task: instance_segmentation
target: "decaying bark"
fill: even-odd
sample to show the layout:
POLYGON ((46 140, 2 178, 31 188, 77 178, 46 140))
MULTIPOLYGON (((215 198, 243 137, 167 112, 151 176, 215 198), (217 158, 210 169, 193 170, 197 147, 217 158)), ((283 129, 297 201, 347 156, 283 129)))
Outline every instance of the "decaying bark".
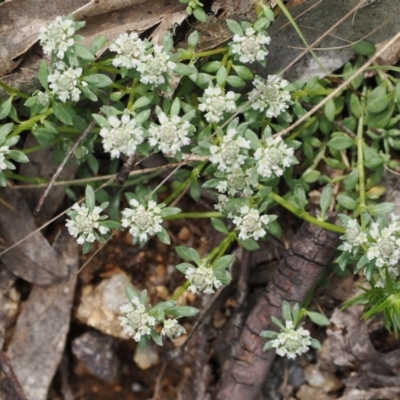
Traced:
POLYGON ((231 367, 223 376, 220 389, 217 396, 217 400, 248 400, 255 399, 263 382, 264 382, 275 357, 275 351, 262 352, 266 340, 259 337, 259 333, 264 330, 276 330, 276 326, 271 321, 271 316, 281 317, 281 305, 284 299, 292 304, 297 303, 301 304, 321 273, 331 260, 339 244, 339 236, 308 223, 304 223, 294 238, 291 246, 259 300, 247 319, 236 347, 231 367))

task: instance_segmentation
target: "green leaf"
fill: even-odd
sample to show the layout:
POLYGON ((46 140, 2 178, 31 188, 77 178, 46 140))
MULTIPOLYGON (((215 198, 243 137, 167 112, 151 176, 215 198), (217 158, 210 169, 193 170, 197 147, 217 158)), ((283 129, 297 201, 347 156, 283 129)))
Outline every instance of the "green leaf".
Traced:
POLYGON ((253 27, 256 32, 259 32, 264 30, 270 25, 270 21, 266 18, 261 17, 254 23, 253 27))
POLYGON ((205 23, 207 21, 207 17, 205 12, 201 7, 197 7, 193 10, 193 14, 198 21, 205 23))
POLYGON ((338 203, 341 205, 345 208, 350 210, 354 210, 358 207, 358 203, 355 200, 348 196, 342 193, 343 194, 338 195, 337 198, 338 203))
POLYGON ((271 319, 273 323, 283 330, 285 330, 285 327, 280 320, 273 316, 271 316, 271 319))
POLYGON ((208 85, 212 83, 212 78, 209 74, 203 73, 199 73, 197 78, 196 83, 199 87, 204 88, 210 86, 208 85))
POLYGON ((250 238, 245 240, 238 239, 239 244, 244 248, 247 250, 252 251, 257 250, 259 247, 258 243, 254 240, 254 239, 250 238))
POLYGON ((207 73, 215 73, 220 68, 221 64, 221 62, 219 61, 212 61, 205 63, 201 68, 201 70, 207 73))
POLYGON ((152 96, 150 95, 146 96, 143 96, 139 98, 134 102, 133 107, 134 109, 141 108, 142 108, 150 104, 152 100, 152 96))
POLYGON ((58 119, 63 123, 67 125, 73 125, 73 112, 68 107, 64 105, 59 103, 53 102, 53 106, 54 114, 56 117, 58 119))
POLYGON ((92 171, 95 175, 98 173, 99 169, 99 163, 97 159, 93 154, 89 153, 86 158, 87 163, 92 171))
POLYGON ((375 216, 379 216, 388 214, 394 211, 395 208, 395 204, 388 202, 383 202, 378 204, 369 206, 368 209, 371 215, 375 216))
POLYGON ((254 75, 252 71, 247 67, 238 65, 232 65, 232 67, 236 73, 239 77, 245 80, 254 80, 254 75))
POLYGON ((279 335, 278 332, 274 331, 263 331, 260 333, 260 337, 268 339, 274 339, 279 335))
POLYGON ((308 183, 312 183, 316 182, 319 178, 321 174, 321 172, 316 170, 311 170, 313 171, 309 171, 303 176, 303 180, 308 183))
POLYGON ((90 45, 90 51, 94 54, 99 50, 103 48, 106 43, 107 39, 107 37, 103 35, 102 35, 95 37, 92 41, 90 45))
POLYGON ((197 253, 194 249, 183 246, 177 246, 175 249, 179 256, 183 259, 187 261, 193 261, 197 263, 200 262, 200 259, 197 253))
POLYGON ((162 337, 152 328, 150 333, 151 337, 156 344, 160 346, 164 346, 163 345, 162 337))
POLYGON ((0 109, 0 120, 5 118, 10 114, 11 110, 13 97, 11 95, 6 101, 1 104, 0 109))
POLYGON ((85 47, 77 43, 75 43, 74 46, 74 51, 77 56, 84 60, 90 60, 88 61, 94 60, 95 57, 93 53, 85 47))
POLYGON ((38 78, 43 88, 48 89, 48 68, 46 62, 43 60, 42 60, 39 67, 38 74, 38 78))
POLYGON ((95 194, 93 188, 89 185, 86 186, 85 195, 85 202, 90 212, 93 211, 95 204, 95 194))
POLYGON ((216 76, 217 83, 219 86, 223 86, 226 82, 227 78, 227 72, 225 67, 223 66, 221 66, 218 70, 216 76))
POLYGON ((324 315, 318 312, 306 311, 306 315, 311 319, 311 321, 320 326, 328 326, 330 323, 329 319, 324 315))
POLYGON ((124 95, 125 97, 126 91, 122 91, 124 92, 114 92, 110 94, 110 100, 114 102, 116 102, 120 100, 124 95))
POLYGON ((113 82, 107 75, 101 74, 94 74, 87 76, 83 77, 82 81, 83 80, 94 85, 95 87, 100 88, 106 87, 112 84, 113 82))
POLYGON ((332 193, 332 189, 330 185, 328 185, 330 184, 326 185, 322 191, 320 199, 320 205, 323 216, 325 213, 329 208, 331 204, 333 196, 332 193))
POLYGON ((199 34, 197 30, 191 33, 188 38, 188 47, 191 49, 195 49, 196 45, 197 46, 199 39, 199 34))
POLYGON ((211 218, 211 222, 215 230, 217 230, 217 231, 225 234, 229 234, 229 232, 224 223, 221 219, 217 218, 211 218))
POLYGON ((172 103, 171 105, 170 114, 172 116, 179 115, 179 114, 181 107, 181 103, 178 97, 176 97, 172 103))
POLYGON ((285 321, 293 321, 292 316, 290 304, 285 300, 284 300, 282 304, 282 315, 285 321))
POLYGON ((163 49, 165 52, 169 52, 172 50, 173 46, 173 41, 171 36, 169 33, 165 32, 162 37, 162 45, 163 49))
POLYGON ((321 345, 319 341, 317 339, 313 338, 311 338, 311 347, 317 350, 321 349, 321 345))
POLYGON ((164 217, 179 214, 181 211, 181 209, 176 207, 166 207, 161 209, 161 216, 164 217))
POLYGON ((375 114, 381 113, 392 105, 394 101, 394 92, 390 92, 384 96, 376 98, 368 99, 366 108, 367 112, 375 114))
POLYGON ((187 270, 194 267, 192 264, 186 263, 181 263, 176 265, 176 269, 181 272, 181 273, 185 275, 187 270))
POLYGON ((304 209, 307 204, 307 199, 305 191, 303 187, 299 182, 295 187, 293 192, 294 196, 294 198, 298 207, 302 210, 304 210, 304 209))
POLYGON ((79 89, 82 91, 86 98, 94 102, 96 102, 98 98, 97 97, 88 87, 81 85, 78 84, 79 89))
POLYGON ((162 243, 169 245, 171 242, 168 232, 164 229, 166 228, 161 228, 163 229, 159 232, 157 232, 157 236, 162 243))
POLYGON ((7 181, 5 176, 3 172, 0 172, 0 186, 5 187, 7 186, 7 181))
POLYGON ((372 43, 366 40, 362 40, 352 45, 353 50, 358 54, 364 56, 371 56, 375 53, 376 49, 375 45, 372 43))
POLYGON ((226 19, 226 21, 228 28, 231 32, 240 36, 243 36, 244 34, 243 30, 238 22, 234 21, 235 20, 226 19))
POLYGON ((352 113, 356 118, 360 118, 360 117, 362 113, 362 109, 360 100, 357 94, 357 93, 352 92, 350 95, 349 103, 350 109, 352 113))
POLYGON ((12 160, 13 160, 20 163, 24 163, 29 162, 29 158, 22 152, 17 150, 10 150, 8 154, 12 160))
POLYGON ((107 119, 104 117, 98 114, 92 114, 93 119, 94 119, 99 126, 103 128, 110 128, 110 125, 107 119))
POLYGON ((14 124, 12 123, 7 123, 0 127, 0 145, 4 143, 8 135, 13 129, 14 124))
POLYGON ((136 122, 140 125, 141 125, 148 120, 151 114, 151 110, 144 110, 137 114, 134 118, 136 122))
POLYGON ((198 180, 197 179, 193 181, 191 186, 190 189, 190 194, 194 201, 195 199, 196 203, 199 199, 201 194, 201 186, 198 180))
POLYGON ((90 251, 91 245, 91 243, 87 242, 85 242, 82 246, 82 254, 86 254, 90 251))
POLYGON ((340 136, 339 134, 328 141, 327 146, 333 150, 344 150, 354 145, 354 139, 353 139, 348 136, 344 134, 340 133, 340 136))
POLYGON ((238 88, 246 86, 246 82, 241 78, 238 76, 234 76, 230 75, 232 76, 227 76, 226 81, 229 85, 233 87, 238 88))
POLYGON ((185 317, 191 317, 196 315, 200 312, 199 311, 197 308, 189 306, 178 306, 168 311, 168 314, 172 315, 178 318, 185 317))
POLYGON ((330 99, 324 106, 324 113, 326 118, 332 123, 335 118, 335 110, 336 108, 335 103, 333 99, 330 99))
POLYGON ((232 255, 226 255, 217 260, 217 262, 212 266, 213 271, 223 271, 227 269, 231 264, 234 259, 234 256, 232 255))
POLYGON ((264 345, 263 350, 264 352, 269 350, 273 349, 273 341, 270 341, 268 342, 264 345))

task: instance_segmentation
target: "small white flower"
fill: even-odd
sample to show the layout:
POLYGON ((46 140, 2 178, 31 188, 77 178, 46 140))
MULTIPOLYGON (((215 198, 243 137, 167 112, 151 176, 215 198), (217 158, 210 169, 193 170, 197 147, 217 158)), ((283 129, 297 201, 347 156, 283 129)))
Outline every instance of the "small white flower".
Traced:
POLYGON ((161 332, 161 335, 165 335, 170 339, 172 340, 186 333, 186 331, 183 326, 180 325, 176 319, 169 319, 164 322, 164 326, 161 332))
POLYGON ((262 112, 266 109, 266 117, 269 118, 277 117, 288 108, 291 101, 291 96, 289 92, 284 89, 289 83, 289 82, 275 75, 269 75, 267 81, 258 76, 254 79, 253 84, 255 87, 249 94, 249 98, 252 102, 251 107, 256 110, 260 110, 262 112))
POLYGON ((357 221, 351 218, 346 225, 346 234, 342 237, 345 241, 343 244, 344 251, 351 252, 355 252, 360 245, 368 241, 367 235, 365 232, 361 232, 361 229, 357 221))
POLYGON ((37 99, 38 103, 45 107, 47 107, 50 103, 50 97, 49 93, 45 92, 43 92, 39 91, 37 94, 37 99))
POLYGON ((153 46, 154 54, 148 54, 142 58, 142 62, 138 65, 137 69, 141 74, 140 81, 145 84, 161 85, 166 82, 165 75, 171 76, 176 65, 174 62, 170 61, 170 56, 168 53, 164 52, 162 46, 155 45, 153 46))
POLYGON ((269 137, 266 141, 265 146, 256 150, 254 157, 257 161, 257 166, 256 164, 257 171, 260 176, 269 178, 274 175, 278 177, 283 175, 284 169, 292 165, 294 161, 294 149, 287 146, 283 141, 279 135, 275 138, 269 137))
POLYGON ((220 87, 213 87, 211 86, 205 89, 203 97, 198 99, 201 103, 198 107, 200 111, 206 112, 205 117, 208 122, 219 122, 222 118, 224 112, 236 112, 235 93, 229 90, 226 94, 220 87))
POLYGON ((79 79, 82 74, 82 68, 78 68, 68 67, 62 62, 57 62, 55 65, 56 69, 48 77, 49 87, 52 92, 56 95, 61 102, 65 102, 70 99, 76 102, 79 101, 81 92, 78 88, 79 79))
POLYGON ((189 267, 186 272, 185 276, 187 280, 189 280, 191 284, 187 289, 193 293, 203 292, 204 293, 214 293, 214 288, 218 289, 223 285, 216 277, 211 267, 207 267, 203 265, 198 266, 200 267, 189 267))
POLYGON ((124 113, 120 120, 115 116, 108 117, 108 122, 111 128, 102 128, 99 135, 103 137, 103 144, 105 152, 110 152, 111 158, 118 158, 121 152, 122 153, 129 156, 134 154, 138 145, 142 143, 144 139, 143 134, 144 134, 143 130, 129 114, 124 113))
POLYGON ((231 172, 226 174, 225 179, 218 184, 215 188, 221 193, 228 193, 230 197, 238 194, 242 197, 246 198, 252 195, 253 193, 252 187, 256 186, 252 183, 251 176, 252 170, 251 168, 245 171, 241 169, 236 169, 231 172))
POLYGON ((244 163, 247 158, 247 150, 250 149, 250 142, 242 137, 235 129, 229 129, 224 136, 220 144, 211 146, 210 149, 211 156, 209 159, 210 162, 218 165, 220 171, 232 171, 238 169, 244 163))
POLYGON ((134 241, 138 240, 142 242, 147 241, 149 237, 163 230, 161 225, 163 221, 161 215, 161 209, 154 200, 149 200, 147 207, 141 204, 135 199, 132 199, 128 202, 131 208, 127 208, 122 211, 122 220, 121 222, 123 227, 129 227, 129 231, 134 241))
POLYGON ((133 337, 136 342, 140 341, 142 336, 150 335, 151 331, 151 328, 155 326, 156 321, 154 317, 150 316, 146 310, 145 306, 141 304, 138 298, 134 298, 130 303, 122 305, 120 308, 121 313, 125 315, 119 318, 121 326, 123 327, 126 334, 133 337))
POLYGON ((6 170, 8 167, 5 161, 6 161, 5 157, 9 152, 10 150, 8 146, 0 146, 0 171, 6 170))
POLYGON ((295 359, 297 355, 300 355, 308 351, 311 344, 311 340, 309 331, 304 329, 301 327, 296 330, 293 327, 292 321, 286 321, 286 327, 285 331, 280 333, 276 339, 272 341, 272 347, 276 349, 276 353, 281 356, 286 356, 290 359, 295 359), (287 324, 290 322, 292 324, 287 324))
POLYGON ((233 41, 230 45, 232 53, 238 56, 240 62, 247 63, 251 63, 257 60, 260 61, 264 59, 269 54, 264 45, 265 44, 270 44, 271 38, 267 36, 262 32, 256 33, 252 27, 247 27, 244 35, 239 35, 235 34, 233 37, 233 41))
POLYGON ((67 18, 61 17, 59 15, 53 23, 47 23, 46 26, 40 28, 40 33, 39 37, 40 43, 43 48, 44 54, 51 54, 52 52, 56 52, 56 56, 60 59, 63 59, 65 54, 75 43, 73 36, 75 33, 75 25, 73 21, 67 18))
POLYGON ((377 267, 391 266, 396 265, 400 259, 400 239, 394 234, 398 232, 398 228, 397 223, 393 223, 386 227, 381 229, 377 223, 372 223, 370 231, 370 235, 375 241, 375 243, 371 245, 367 253, 368 260, 375 260, 377 267))
POLYGON ((258 210, 254 208, 250 209, 247 205, 240 208, 240 216, 234 217, 233 222, 239 230, 239 239, 246 240, 250 238, 254 238, 256 240, 266 235, 266 231, 262 228, 270 222, 269 216, 267 215, 260 216, 258 210))
POLYGON ((145 56, 147 46, 145 42, 141 40, 136 32, 129 33, 131 34, 125 33, 121 34, 109 47, 110 51, 118 53, 118 55, 113 58, 112 64, 116 67, 124 67, 130 69, 137 68, 141 63, 145 56))
POLYGON ((189 144, 190 142, 188 135, 191 129, 191 125, 188 121, 184 121, 178 116, 173 116, 169 118, 162 112, 158 117, 160 125, 152 124, 148 130, 149 136, 149 144, 154 147, 156 147, 165 154, 170 154, 175 155, 175 153, 180 151, 181 147, 189 144))
POLYGON ((100 234, 104 234, 108 232, 109 228, 99 225, 100 214, 103 210, 99 207, 94 207, 91 212, 85 204, 80 205, 76 203, 73 206, 71 210, 67 214, 72 218, 67 220, 66 225, 71 235, 77 238, 77 243, 81 245, 87 242, 94 242, 96 239, 95 230, 99 230, 100 234))

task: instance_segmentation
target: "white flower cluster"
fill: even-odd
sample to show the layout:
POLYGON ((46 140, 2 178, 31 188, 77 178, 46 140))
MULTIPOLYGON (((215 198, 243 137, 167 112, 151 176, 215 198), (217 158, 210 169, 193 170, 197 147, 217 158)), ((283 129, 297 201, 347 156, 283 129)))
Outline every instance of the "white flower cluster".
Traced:
POLYGON ((257 240, 260 238, 265 236, 266 232, 262 227, 269 224, 270 220, 269 215, 264 215, 260 216, 258 209, 252 208, 251 209, 247 206, 240 207, 240 215, 234 217, 233 222, 239 230, 239 239, 246 240, 250 238, 257 240))
POLYGON ((57 61, 54 66, 55 68, 52 74, 49 74, 48 77, 49 86, 51 90, 58 98, 61 102, 65 102, 70 99, 76 102, 79 101, 81 92, 79 88, 77 87, 79 83, 84 86, 88 86, 86 82, 78 82, 82 74, 82 68, 67 67, 65 63, 61 61, 57 61))
POLYGON ((138 240, 145 243, 149 237, 154 235, 162 230, 162 225, 161 208, 157 206, 156 202, 152 200, 149 201, 147 207, 141 204, 135 199, 131 199, 128 204, 133 208, 127 208, 122 211, 122 220, 121 222, 123 227, 129 227, 129 231, 134 241, 138 240))
POLYGON ((232 171, 238 169, 244 163, 247 158, 247 150, 250 149, 250 142, 239 135, 236 129, 228 129, 221 142, 219 145, 211 145, 210 150, 211 156, 208 160, 214 164, 218 164, 219 171, 232 171))
POLYGON ((221 193, 226 193, 230 196, 234 196, 238 194, 242 197, 246 198, 252 195, 253 193, 252 187, 256 186, 255 185, 251 178, 252 170, 251 168, 244 171, 239 168, 237 168, 226 174, 225 179, 220 182, 215 188, 221 193))
POLYGON ((186 279, 190 281, 190 285, 187 289, 193 293, 203 292, 204 293, 214 293, 214 288, 219 289, 222 285, 221 281, 218 280, 214 274, 213 269, 204 265, 200 265, 199 267, 189 267, 187 270, 185 275, 186 279))
POLYGON ((346 226, 346 232, 343 238, 344 240, 343 247, 344 251, 351 252, 356 252, 358 247, 362 244, 368 242, 367 234, 364 232, 362 232, 360 226, 357 221, 353 219, 349 219, 349 220, 346 226))
POLYGON ((292 165, 294 161, 294 149, 287 146, 281 138, 280 135, 274 138, 270 137, 266 140, 264 147, 256 150, 254 157, 257 161, 257 166, 256 164, 257 171, 260 176, 269 178, 274 175, 278 177, 283 175, 284 169, 292 165))
POLYGON ((277 117, 291 105, 291 96, 289 92, 284 89, 289 83, 288 81, 283 79, 276 75, 269 75, 267 81, 258 76, 254 79, 253 84, 255 87, 249 94, 249 98, 252 102, 251 107, 262 112, 266 109, 266 117, 269 118, 277 117))
POLYGON ((175 153, 180 151, 182 146, 188 145, 190 142, 188 135, 192 127, 188 121, 184 121, 179 116, 175 115, 168 118, 164 112, 161 112, 158 118, 160 122, 160 125, 152 124, 148 130, 149 136, 149 144, 154 147, 156 147, 165 154, 175 155, 175 153))
POLYGON ((286 356, 290 359, 295 359, 297 355, 300 355, 307 352, 311 343, 311 339, 309 331, 306 330, 301 327, 295 330, 292 321, 286 321, 286 331, 280 333, 277 338, 273 340, 272 347, 276 349, 277 354, 282 357, 286 356))
POLYGON ((5 158, 5 157, 9 152, 10 150, 8 146, 0 146, 0 171, 2 171, 8 169, 7 161, 5 158))
POLYGON ((115 67, 124 67, 128 69, 136 69, 140 74, 140 81, 145 84, 160 85, 166 83, 165 74, 170 75, 172 74, 176 64, 170 60, 171 56, 163 50, 161 46, 154 44, 150 51, 151 44, 141 40, 135 31, 129 34, 125 33, 119 36, 109 47, 110 51, 118 53, 112 62, 115 67))
POLYGON ((129 303, 125 304, 120 307, 120 311, 125 315, 120 317, 119 318, 122 326, 126 334, 133 337, 133 339, 137 342, 141 341, 142 336, 150 335, 151 331, 151 328, 155 326, 156 321, 154 317, 150 316, 146 310, 146 307, 142 304, 140 302, 138 298, 134 297, 129 303))
POLYGON ((230 44, 230 46, 232 53, 238 56, 240 62, 245 63, 252 63, 256 61, 261 61, 268 55, 268 51, 266 49, 264 45, 270 43, 271 38, 265 35, 265 33, 261 32, 256 33, 256 31, 251 27, 247 27, 244 35, 240 35, 236 34, 233 37, 233 43, 230 44))
MULTIPOLYGON (((399 236, 400 232, 400 227, 398 223, 394 222, 387 227, 381 229, 377 223, 372 223, 369 233, 374 242, 370 246, 367 253, 368 260, 375 260, 375 262, 378 267, 391 266, 397 265, 400 259, 400 240, 399 236)), ((396 276, 398 273, 398 268, 396 268, 396 276)))
POLYGON ((201 102, 198 107, 200 111, 206 112, 205 119, 209 122, 214 122, 218 123, 222 118, 224 112, 231 112, 231 113, 236 111, 235 94, 233 91, 229 91, 226 93, 219 87, 211 87, 206 88, 204 92, 203 97, 198 99, 201 102))
POLYGON ((49 93, 45 92, 43 92, 39 91, 37 94, 37 99, 38 103, 45 107, 47 107, 50 103, 50 97, 49 93))
POLYGON ((99 225, 100 213, 102 212, 102 208, 98 207, 94 207, 92 211, 83 203, 81 207, 79 204, 75 203, 72 208, 67 214, 72 218, 66 221, 66 225, 69 231, 72 236, 77 237, 77 243, 81 245, 88 241, 90 243, 96 241, 95 231, 98 230, 100 234, 104 234, 108 232, 109 228, 105 226, 99 225))
POLYGON ((143 142, 144 138, 144 133, 142 128, 137 123, 128 113, 124 113, 120 120, 115 116, 109 116, 108 121, 110 128, 103 127, 100 131, 100 136, 104 138, 102 142, 105 151, 110 152, 112 158, 118 158, 121 152, 122 153, 129 156, 135 153, 137 146, 143 142))
POLYGON ((46 26, 40 28, 40 33, 39 37, 40 43, 43 48, 44 54, 50 54, 54 52, 59 59, 63 59, 65 54, 69 48, 71 48, 75 43, 73 36, 75 33, 75 23, 70 19, 58 16, 54 23, 47 23, 46 26))
POLYGON ((176 338, 181 336, 182 334, 186 334, 186 331, 182 325, 180 325, 176 319, 167 319, 164 323, 163 330, 162 328, 161 334, 166 336, 170 339, 172 340, 176 338))

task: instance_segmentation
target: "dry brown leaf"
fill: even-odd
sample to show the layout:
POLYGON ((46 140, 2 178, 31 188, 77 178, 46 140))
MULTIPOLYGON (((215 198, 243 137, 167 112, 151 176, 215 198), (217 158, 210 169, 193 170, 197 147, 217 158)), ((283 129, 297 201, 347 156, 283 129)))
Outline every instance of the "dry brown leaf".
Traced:
POLYGON ((71 311, 74 296, 76 280, 76 271, 78 267, 78 247, 75 241, 65 229, 56 238, 54 248, 59 258, 59 263, 63 263, 68 270, 71 281, 66 287, 66 281, 46 288, 38 286, 33 287, 28 299, 23 306, 16 325, 13 337, 7 352, 15 373, 29 400, 46 400, 48 390, 61 359, 64 349, 67 334, 69 330, 71 311))
MULTIPOLYGON (((58 255, 43 236, 41 232, 37 232, 19 245, 1 256, 1 260, 12 273, 30 282, 40 285, 48 285, 59 281, 66 276, 68 272, 64 264, 60 263, 58 255)), ((35 231, 37 227, 29 209, 18 191, 3 187, 0 191, 0 195, 3 201, 8 204, 11 208, 0 202, 0 236, 2 239, 2 250, 24 238, 28 235, 35 231)))

